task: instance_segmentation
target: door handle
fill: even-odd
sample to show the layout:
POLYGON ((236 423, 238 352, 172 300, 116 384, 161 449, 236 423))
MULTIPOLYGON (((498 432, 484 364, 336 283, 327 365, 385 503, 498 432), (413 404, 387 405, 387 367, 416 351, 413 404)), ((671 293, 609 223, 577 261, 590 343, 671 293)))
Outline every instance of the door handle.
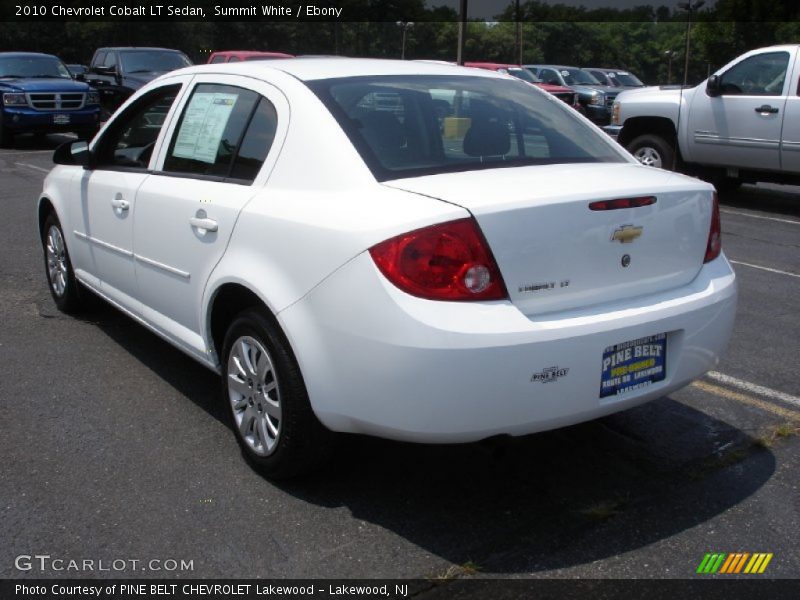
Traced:
POLYGON ((773 107, 765 104, 761 106, 754 109, 756 113, 765 114, 775 114, 779 112, 779 110, 777 107, 773 107))
POLYGON ((191 217, 189 220, 190 225, 195 228, 209 232, 214 232, 218 231, 218 223, 214 220, 209 218, 191 217))
POLYGON ((130 206, 128 201, 121 198, 113 198, 111 202, 112 207, 121 211, 125 211, 129 210, 130 206))

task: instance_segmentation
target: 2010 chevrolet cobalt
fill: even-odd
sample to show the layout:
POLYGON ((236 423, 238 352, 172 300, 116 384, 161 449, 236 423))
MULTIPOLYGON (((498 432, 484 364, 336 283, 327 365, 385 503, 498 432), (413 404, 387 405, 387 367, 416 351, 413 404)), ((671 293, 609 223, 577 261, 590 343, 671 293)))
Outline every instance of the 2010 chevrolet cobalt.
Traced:
POLYGON ((189 68, 161 77, 132 96, 89 145, 80 141, 58 148, 38 206, 47 277, 55 303, 65 312, 78 311, 88 288, 222 376, 222 395, 245 455, 275 478, 308 470, 328 454, 332 432, 356 432, 419 442, 466 442, 500 434, 520 435, 596 418, 670 393, 714 367, 730 336, 736 303, 735 275, 721 250, 719 211, 712 186, 678 174, 642 166, 564 103, 523 82, 497 73, 434 64, 351 59, 291 59, 189 68))

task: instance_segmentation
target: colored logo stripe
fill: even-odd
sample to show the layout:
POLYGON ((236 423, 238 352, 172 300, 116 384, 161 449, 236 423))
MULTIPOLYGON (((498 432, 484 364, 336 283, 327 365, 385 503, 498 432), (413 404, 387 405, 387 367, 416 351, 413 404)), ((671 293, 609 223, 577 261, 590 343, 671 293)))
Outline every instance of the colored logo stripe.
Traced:
POLYGON ((699 574, 737 574, 741 573, 750 574, 757 574, 764 573, 767 566, 773 557, 773 553, 706 553, 696 571, 699 574))

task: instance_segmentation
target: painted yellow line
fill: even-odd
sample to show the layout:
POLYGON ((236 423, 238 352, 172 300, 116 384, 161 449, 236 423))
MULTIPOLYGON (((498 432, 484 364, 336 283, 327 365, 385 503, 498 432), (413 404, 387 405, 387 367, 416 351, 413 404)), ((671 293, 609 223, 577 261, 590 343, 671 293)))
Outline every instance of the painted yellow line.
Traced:
POLYGON ((740 560, 736 566, 735 570, 731 571, 735 573, 740 573, 745 563, 745 562, 750 555, 749 553, 743 553, 740 560))
POLYGON ((692 383, 691 386, 708 393, 721 397, 748 405, 790 420, 800 420, 800 411, 791 410, 760 399, 737 392, 699 380, 692 383))
POLYGON ((764 570, 765 572, 767 566, 773 557, 773 553, 768 553, 765 558, 758 571, 758 573, 764 573, 764 570))
POLYGON ((750 562, 745 569, 744 573, 757 573, 760 566, 764 559, 766 555, 762 553, 755 553, 750 562))

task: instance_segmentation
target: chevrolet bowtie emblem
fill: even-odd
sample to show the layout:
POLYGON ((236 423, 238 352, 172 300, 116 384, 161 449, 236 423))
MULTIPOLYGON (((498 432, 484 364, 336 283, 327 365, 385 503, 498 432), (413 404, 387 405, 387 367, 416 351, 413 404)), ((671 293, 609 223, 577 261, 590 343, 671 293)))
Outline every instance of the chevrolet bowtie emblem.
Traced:
POLYGON ((631 243, 642 235, 644 227, 631 225, 624 225, 615 230, 611 238, 611 241, 618 241, 622 243, 631 243))

